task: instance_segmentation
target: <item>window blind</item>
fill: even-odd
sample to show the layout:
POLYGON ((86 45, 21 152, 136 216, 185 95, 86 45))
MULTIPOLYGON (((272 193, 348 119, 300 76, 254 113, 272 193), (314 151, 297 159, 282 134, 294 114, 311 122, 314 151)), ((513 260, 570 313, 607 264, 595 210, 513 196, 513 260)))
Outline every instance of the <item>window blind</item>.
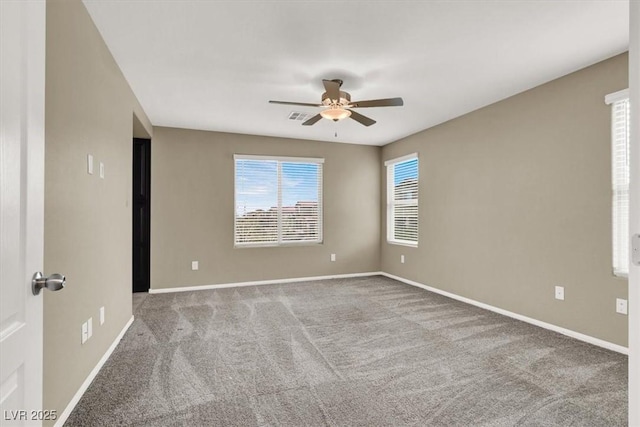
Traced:
POLYGON ((387 242, 393 243, 417 246, 418 242, 418 159, 416 153, 392 160, 386 162, 387 172, 387 242))
POLYGON ((235 246, 275 246, 284 244, 307 243, 322 243, 322 169, 323 159, 282 158, 259 156, 249 156, 235 155, 234 159, 235 165, 235 246))
POLYGON ((621 99, 616 99, 611 102, 612 108, 612 219, 613 269, 614 274, 620 276, 628 276, 629 250, 629 146, 630 114, 628 92, 625 98, 623 93, 621 99))

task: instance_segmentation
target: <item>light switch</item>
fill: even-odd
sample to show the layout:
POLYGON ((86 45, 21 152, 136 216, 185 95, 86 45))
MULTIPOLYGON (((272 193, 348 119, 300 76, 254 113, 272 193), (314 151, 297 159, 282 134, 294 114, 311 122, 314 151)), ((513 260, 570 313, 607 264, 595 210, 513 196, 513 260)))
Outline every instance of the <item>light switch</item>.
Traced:
POLYGON ((103 162, 100 162, 99 166, 99 170, 100 178, 104 179, 105 175, 105 167, 103 162))
POLYGON ((628 314, 627 305, 627 300, 618 298, 616 300, 616 311, 617 313, 626 315, 628 314))
POLYGON ((199 262, 197 261, 192 261, 191 267, 193 271, 195 271, 199 269, 199 262))
POLYGON ((93 156, 90 154, 88 154, 87 157, 87 170, 88 174, 93 174, 93 156))
POLYGON ((559 300, 564 300, 564 287, 560 286, 555 286, 555 298, 559 300))
POLYGON ((337 261, 336 260, 336 254, 331 254, 330 259, 333 262, 337 261))
POLYGON ((87 331, 88 329, 87 335, 87 339, 91 338, 92 336, 92 318, 89 318, 88 323, 87 321, 88 326, 87 331))
POLYGON ((105 321, 105 308, 103 305, 101 308, 100 306, 99 315, 100 325, 103 325, 105 321))
POLYGON ((88 339, 88 324, 89 323, 85 322, 82 324, 81 331, 81 343, 84 344, 88 339))

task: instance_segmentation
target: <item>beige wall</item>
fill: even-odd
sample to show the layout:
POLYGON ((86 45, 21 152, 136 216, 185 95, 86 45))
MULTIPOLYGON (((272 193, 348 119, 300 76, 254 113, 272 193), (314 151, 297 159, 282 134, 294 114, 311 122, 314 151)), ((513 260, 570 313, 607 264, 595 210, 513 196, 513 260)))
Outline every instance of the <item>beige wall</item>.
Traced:
MULTIPOLYGON (((627 281, 611 276, 610 108, 604 102, 604 95, 627 87, 627 58, 626 53, 386 146, 382 150, 382 161, 417 151, 420 157, 419 223, 420 243, 418 249, 381 243, 381 266, 383 271, 514 312, 621 345, 627 344, 627 316, 615 314, 615 297, 627 297, 627 281), (566 300, 562 302, 554 299, 554 285, 564 285, 566 300), (400 264, 400 254, 406 255, 406 264, 400 264)), ((382 236, 386 236, 386 214, 384 198, 381 204, 382 236)), ((386 183, 382 180, 381 194, 386 198, 386 183)))
POLYGON ((131 189, 132 137, 134 112, 143 128, 151 130, 149 121, 137 102, 81 2, 73 0, 51 1, 47 3, 46 57, 46 92, 45 235, 44 269, 47 273, 60 272, 67 276, 67 287, 58 293, 44 292, 44 409, 57 409, 60 414, 132 315, 131 288, 131 189), (93 337, 81 346, 81 323, 93 317, 93 337), (87 175, 87 153, 94 156, 94 175, 87 175), (102 305, 106 311, 106 323, 99 325, 99 309, 102 305), (99 178, 99 161, 106 165, 105 180, 99 178))
POLYGON ((286 139, 155 127, 152 143, 151 226, 151 288, 162 288, 375 271, 379 271, 379 173, 380 147, 286 139), (235 153, 326 158, 323 168, 324 244, 309 246, 258 248, 234 248, 234 166, 233 157, 235 153), (199 271, 191 271, 192 260, 199 260, 199 271), (337 262, 330 262, 330 253, 337 253, 337 262))

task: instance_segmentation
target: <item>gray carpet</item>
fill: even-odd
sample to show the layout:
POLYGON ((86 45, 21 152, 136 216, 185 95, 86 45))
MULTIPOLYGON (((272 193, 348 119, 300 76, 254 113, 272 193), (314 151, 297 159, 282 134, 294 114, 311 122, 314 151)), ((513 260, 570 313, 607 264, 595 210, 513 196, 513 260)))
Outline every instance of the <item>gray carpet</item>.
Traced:
POLYGON ((69 426, 324 426, 376 426, 389 425, 448 426, 616 426, 627 425, 627 357, 383 277, 361 278, 165 294, 134 295, 135 321, 64 425, 69 426))

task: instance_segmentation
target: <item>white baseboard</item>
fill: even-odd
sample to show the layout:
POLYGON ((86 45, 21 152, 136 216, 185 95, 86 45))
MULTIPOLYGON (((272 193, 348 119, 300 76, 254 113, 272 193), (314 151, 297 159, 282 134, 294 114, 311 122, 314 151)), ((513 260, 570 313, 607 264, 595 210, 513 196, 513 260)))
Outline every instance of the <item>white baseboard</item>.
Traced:
POLYGON ((509 317, 549 330, 610 350, 627 355, 629 354, 629 349, 625 347, 603 340, 551 324, 522 315, 515 313, 464 297, 407 279, 384 272, 380 274, 389 278, 397 280, 453 299, 472 305, 509 317))
POLYGON ((111 355, 126 332, 134 321, 134 317, 133 314, 129 320, 102 357, 80 387, 62 413, 58 417, 54 427, 62 427, 71 413, 101 369, 111 355))
POLYGON ((236 287, 253 286, 274 284, 300 282, 306 282, 319 280, 334 279, 360 277, 365 277, 379 275, 383 275, 383 272, 366 272, 362 273, 356 273, 320 276, 280 279, 256 281, 240 282, 221 284, 204 285, 166 288, 153 289, 149 289, 149 294, 167 293, 205 290, 236 287))

